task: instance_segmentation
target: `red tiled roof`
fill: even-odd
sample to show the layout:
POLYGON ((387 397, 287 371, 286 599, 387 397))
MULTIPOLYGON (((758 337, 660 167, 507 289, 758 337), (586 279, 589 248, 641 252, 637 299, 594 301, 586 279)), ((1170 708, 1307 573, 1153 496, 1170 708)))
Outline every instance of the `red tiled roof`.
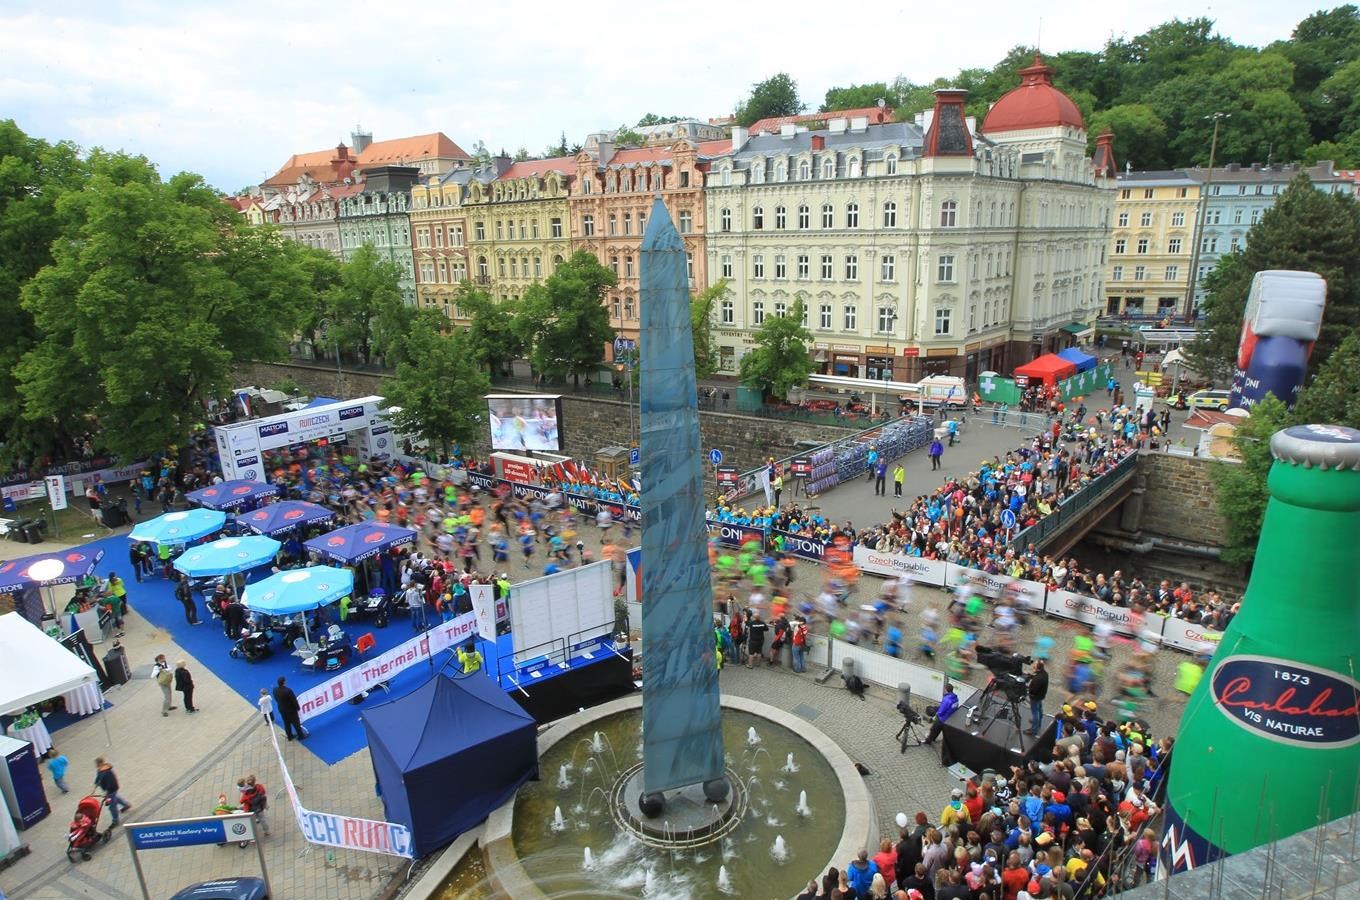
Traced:
POLYGON ((611 157, 607 165, 638 163, 649 161, 654 162, 673 158, 671 147, 659 146, 654 147, 632 148, 620 150, 611 157))
POLYGON ((253 198, 246 196, 228 196, 223 198, 224 202, 238 211, 244 210, 251 202, 253 198))
POLYGON ((867 117, 870 125, 895 122, 894 111, 891 107, 871 107, 776 117, 769 117, 757 121, 750 126, 749 133, 754 135, 763 132, 778 132, 782 125, 824 121, 836 118, 844 118, 867 117))
POLYGON ((699 156, 713 156, 725 154, 731 150, 731 140, 725 137, 724 139, 699 142, 697 146, 697 151, 699 156))
POLYGON ((528 177, 542 177, 552 170, 568 176, 575 176, 576 162, 574 155, 543 159, 514 162, 498 179, 505 180, 528 177))
POLYGON ((469 155, 453 141, 441 132, 371 143, 359 156, 359 163, 363 166, 386 164, 400 164, 404 162, 435 158, 470 159, 469 155))

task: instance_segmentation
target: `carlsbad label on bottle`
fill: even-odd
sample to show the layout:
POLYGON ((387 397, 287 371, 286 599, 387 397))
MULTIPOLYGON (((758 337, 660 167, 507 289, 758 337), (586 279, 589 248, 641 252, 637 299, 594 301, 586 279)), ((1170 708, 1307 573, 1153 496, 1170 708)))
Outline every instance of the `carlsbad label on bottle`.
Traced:
POLYGON ((1260 656, 1238 656, 1226 659, 1215 668, 1211 682, 1211 694, 1214 703, 1229 719, 1248 731, 1282 743, 1324 749, 1336 749, 1360 742, 1360 683, 1339 674, 1282 659, 1260 656))

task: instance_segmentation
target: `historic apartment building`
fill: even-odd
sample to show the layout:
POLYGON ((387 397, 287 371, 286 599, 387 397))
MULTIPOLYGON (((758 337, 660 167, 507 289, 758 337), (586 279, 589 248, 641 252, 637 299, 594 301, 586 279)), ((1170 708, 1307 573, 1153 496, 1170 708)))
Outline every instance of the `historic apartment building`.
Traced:
POLYGON ((512 163, 502 157, 492 161, 498 175, 487 183, 475 178, 469 182, 465 200, 469 233, 469 270, 473 282, 488 289, 496 300, 519 299, 528 286, 549 276, 571 255, 568 204, 577 161, 571 156, 512 163))
POLYGON ((415 281, 410 220, 411 191, 420 175, 418 168, 402 166, 381 166, 362 171, 363 185, 361 190, 340 200, 338 215, 342 261, 349 261, 360 248, 366 244, 374 247, 380 258, 395 262, 401 271, 400 288, 404 302, 412 305, 416 302, 415 281))
POLYGON ((930 373, 974 376, 985 370, 1007 371, 1043 352, 1066 346, 1088 331, 1103 298, 1103 278, 1115 174, 1109 135, 1102 136, 1095 163, 1086 153, 1086 127, 1075 104, 1051 84, 1052 69, 1037 61, 1020 72, 1023 83, 994 104, 980 127, 964 115, 964 91, 937 91, 935 107, 910 122, 869 123, 869 116, 839 117, 813 132, 785 122, 778 133, 752 136, 736 127, 729 148, 709 161, 705 193, 707 276, 726 279, 732 291, 720 304, 715 328, 723 372, 734 372, 766 316, 785 314, 801 299, 819 372, 880 379, 913 380, 930 373))
POLYGON ((1118 175, 1105 283, 1105 315, 1180 317, 1185 316, 1196 228, 1196 217, 1201 188, 1199 182, 1178 171, 1149 171, 1118 175))
POLYGON ((705 290, 708 283, 704 236, 708 224, 704 198, 704 179, 710 165, 706 150, 726 149, 728 141, 697 144, 685 139, 672 145, 618 150, 608 141, 599 142, 595 153, 583 150, 574 160, 576 186, 570 198, 570 236, 573 249, 587 249, 618 275, 618 284, 606 299, 612 324, 623 338, 637 339, 640 325, 639 286, 640 248, 648 213, 655 198, 661 196, 684 242, 688 258, 690 292, 705 290))
MULTIPOLYGON (((450 170, 442 175, 430 176, 413 186, 410 217, 417 306, 436 309, 452 321, 467 318, 456 306, 456 293, 461 283, 469 278, 467 213, 464 204, 468 185, 478 173, 471 168, 464 167, 450 170)), ((483 170, 482 177, 488 180, 492 177, 488 170, 483 170)))

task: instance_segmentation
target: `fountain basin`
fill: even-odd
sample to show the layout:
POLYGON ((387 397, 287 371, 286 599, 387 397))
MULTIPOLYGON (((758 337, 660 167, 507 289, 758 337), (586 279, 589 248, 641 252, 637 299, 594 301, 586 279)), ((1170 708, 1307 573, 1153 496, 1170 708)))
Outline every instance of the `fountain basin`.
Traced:
MULTIPOLYGON (((733 891, 745 896, 795 896, 811 876, 851 860, 860 849, 877 845, 877 829, 871 797, 852 761, 831 739, 802 719, 756 700, 723 696, 725 748, 734 783, 733 802, 747 809, 723 821, 736 824, 704 846, 657 851, 647 841, 615 820, 609 792, 638 761, 633 744, 640 719, 641 695, 633 695, 581 712, 552 725, 539 739, 541 771, 552 772, 564 764, 573 767, 571 788, 560 790, 551 777, 523 787, 516 798, 490 814, 481 840, 489 882, 499 894, 523 900, 569 896, 642 897, 649 878, 667 883, 667 896, 711 897, 722 867, 733 891), (610 755, 617 753, 617 770, 582 775, 587 764, 581 755, 598 729, 613 733, 612 750, 592 765, 608 769, 610 755), (550 830, 555 805, 562 805, 569 825, 561 834, 550 830), (582 847, 592 847, 596 866, 589 873, 582 870, 582 847), (799 773, 793 776, 782 771, 788 751, 797 756, 799 773), (795 812, 802 791, 809 790, 810 817, 795 812), (745 740, 753 722, 762 740, 753 746, 745 740), (781 860, 770 851, 778 836, 781 860)), ((676 823, 667 825, 664 815, 658 831, 675 833, 676 823)))

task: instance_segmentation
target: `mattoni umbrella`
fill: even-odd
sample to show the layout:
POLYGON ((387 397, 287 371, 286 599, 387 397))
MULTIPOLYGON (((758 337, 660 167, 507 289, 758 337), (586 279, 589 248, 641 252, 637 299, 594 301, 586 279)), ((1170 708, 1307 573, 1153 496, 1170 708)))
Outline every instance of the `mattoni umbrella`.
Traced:
POLYGON ((242 479, 237 479, 194 490, 185 495, 188 501, 204 508, 214 510, 235 510, 261 498, 279 494, 279 488, 275 485, 242 479))
MULTIPOLYGON (((242 602, 248 609, 272 616, 281 616, 318 609, 353 593, 353 571, 326 566, 313 566, 280 572, 246 587, 242 602)), ((302 626, 307 640, 311 644, 305 615, 302 626)))
POLYGON ((282 534, 302 526, 332 521, 336 515, 333 511, 323 506, 305 501, 283 501, 270 504, 238 517, 239 524, 256 533, 271 536, 282 534))
POLYGON ((276 539, 260 536, 248 536, 236 538, 225 538, 193 548, 178 557, 173 563, 174 568, 193 578, 219 577, 247 571, 270 562, 277 554, 281 544, 276 539))
POLYGON ((167 513, 136 525, 128 536, 129 540, 156 544, 185 544, 221 530, 226 520, 225 512, 203 509, 194 509, 167 513))
POLYGON ((344 527, 305 542, 304 546, 310 551, 315 552, 330 560, 347 564, 353 564, 377 555, 393 547, 413 543, 417 536, 417 531, 408 528, 377 522, 367 522, 344 527))

